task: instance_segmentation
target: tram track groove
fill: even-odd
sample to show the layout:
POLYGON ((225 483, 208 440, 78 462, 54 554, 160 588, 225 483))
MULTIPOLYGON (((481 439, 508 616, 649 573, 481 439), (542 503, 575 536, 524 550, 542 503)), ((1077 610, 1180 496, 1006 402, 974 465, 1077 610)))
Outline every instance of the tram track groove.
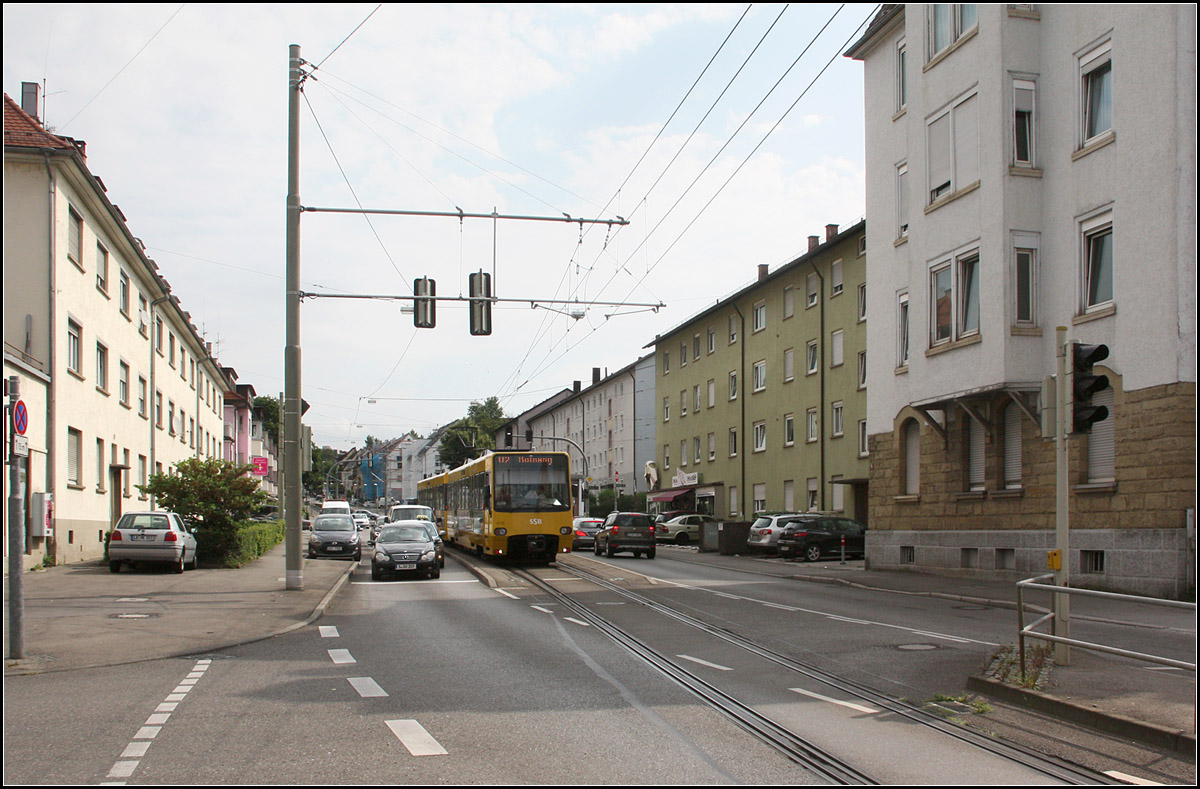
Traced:
MULTIPOLYGON (((1066 783, 1088 785, 1124 785, 1122 781, 1036 750, 992 737, 973 729, 960 725, 852 680, 842 678, 758 644, 727 629, 710 624, 636 592, 626 589, 582 568, 558 563, 557 569, 616 593, 630 600, 776 664, 920 725, 934 729, 948 736, 1066 783)), ((584 616, 616 640, 637 639, 574 601, 568 596, 529 573, 524 576, 537 586, 584 616)), ((671 658, 643 645, 650 658, 642 657, 670 677, 675 671, 695 677, 671 658)), ((865 776, 838 783, 876 783, 865 776)), ((696 676, 695 681, 709 685, 696 676)), ((723 692, 713 688, 716 693, 725 696, 723 692)), ((782 728, 772 722, 769 726, 782 728)), ((749 709, 735 701, 738 706, 749 709)))

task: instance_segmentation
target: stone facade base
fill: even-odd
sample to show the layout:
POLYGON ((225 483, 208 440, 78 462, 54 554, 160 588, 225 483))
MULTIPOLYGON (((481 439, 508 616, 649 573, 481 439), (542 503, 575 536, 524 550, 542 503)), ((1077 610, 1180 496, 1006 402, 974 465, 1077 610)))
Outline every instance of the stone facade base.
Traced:
MULTIPOLYGON (((1018 581, 1048 572, 1047 553, 1056 547, 1054 530, 868 530, 866 548, 868 566, 874 570, 914 571, 1018 581)), ((1071 529, 1069 551, 1071 586, 1173 599, 1178 599, 1194 594, 1195 535, 1189 539, 1185 529, 1071 529)))

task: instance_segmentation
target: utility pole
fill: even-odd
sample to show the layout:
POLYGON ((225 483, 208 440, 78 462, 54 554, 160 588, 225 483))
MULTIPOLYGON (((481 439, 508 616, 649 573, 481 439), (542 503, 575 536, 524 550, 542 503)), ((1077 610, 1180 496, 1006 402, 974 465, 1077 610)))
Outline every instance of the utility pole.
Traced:
POLYGON ((24 508, 21 492, 21 465, 18 454, 18 437, 23 441, 25 428, 23 424, 18 427, 16 416, 18 405, 23 409, 19 396, 19 377, 11 376, 6 382, 8 401, 7 405, 9 445, 8 449, 9 471, 8 519, 9 593, 9 656, 13 659, 24 659, 24 601, 23 582, 25 546, 24 508))
POLYGON ((300 293, 299 248, 300 244, 299 143, 300 96, 303 79, 299 44, 289 47, 288 98, 288 186, 286 208, 286 256, 285 297, 286 301, 285 394, 283 405, 283 450, 286 577, 285 589, 303 590, 303 560, 301 538, 303 511, 300 446, 302 434, 300 418, 301 408, 300 293))
MULTIPOLYGON (((1068 431, 1067 424, 1071 417, 1068 406, 1071 383, 1068 373, 1072 364, 1068 358, 1070 347, 1066 340, 1067 326, 1058 326, 1056 330, 1057 379, 1056 392, 1056 537, 1057 565, 1055 569, 1055 587, 1069 587, 1069 460, 1067 443, 1068 431)), ((1069 593, 1055 592, 1054 634, 1062 638, 1069 638, 1070 606, 1070 597, 1069 593)), ((1055 641, 1055 664, 1060 665, 1070 665, 1070 648, 1068 644, 1055 641)))

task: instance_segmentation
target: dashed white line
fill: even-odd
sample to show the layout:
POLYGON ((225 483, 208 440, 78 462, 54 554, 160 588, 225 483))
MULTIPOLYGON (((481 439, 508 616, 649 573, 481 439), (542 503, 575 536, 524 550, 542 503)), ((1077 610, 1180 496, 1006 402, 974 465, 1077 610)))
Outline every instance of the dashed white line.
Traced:
POLYGON ((531 608, 540 611, 544 613, 553 613, 551 610, 541 606, 536 605, 532 605, 531 608))
POLYGON ((571 617, 564 617, 565 620, 581 626, 588 627, 592 626, 590 624, 584 621, 571 617))
POLYGON ((354 663, 357 661, 351 656, 349 649, 329 649, 328 653, 332 661, 336 664, 343 664, 354 663))
POLYGON ((409 719, 386 721, 386 724, 393 733, 413 756, 444 755, 448 753, 436 739, 415 720, 409 719))
POLYGON ((319 626, 319 632, 322 638, 336 638, 340 636, 336 626, 319 626))
POLYGON ((156 708, 134 735, 108 773, 106 777, 112 779, 127 779, 131 777, 148 751, 151 743, 158 735, 187 693, 204 674, 211 663, 211 659, 203 659, 197 661, 185 679, 156 708))
POLYGON ((386 697, 388 695, 376 681, 369 677, 354 677, 348 679, 349 682, 359 694, 362 698, 373 697, 386 697))
POLYGON ((711 668, 723 671, 728 671, 733 670, 729 667, 725 667, 725 666, 713 663, 687 655, 681 654, 676 657, 686 660, 711 668))
POLYGON ((861 712, 871 714, 879 712, 878 710, 846 701, 835 699, 800 688, 790 688, 791 691, 816 699, 852 709, 861 712))
POLYGON ((1140 778, 1117 771, 1113 770, 1109 770, 1104 773, 1117 780, 1134 785, 1162 785, 1161 783, 1145 779, 1140 778))

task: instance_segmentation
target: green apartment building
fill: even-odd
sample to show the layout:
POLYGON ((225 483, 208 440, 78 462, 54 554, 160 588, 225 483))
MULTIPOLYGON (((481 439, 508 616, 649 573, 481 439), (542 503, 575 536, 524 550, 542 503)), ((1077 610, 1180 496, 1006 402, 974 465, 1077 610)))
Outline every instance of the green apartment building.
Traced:
POLYGON ((864 219, 840 233, 837 225, 827 225, 825 237, 809 236, 808 252, 772 271, 760 264, 756 281, 655 339, 657 404, 656 487, 649 496, 651 510, 695 509, 728 520, 749 520, 757 511, 840 511, 867 524, 867 481, 870 473, 866 439, 866 277, 865 224, 864 219))

